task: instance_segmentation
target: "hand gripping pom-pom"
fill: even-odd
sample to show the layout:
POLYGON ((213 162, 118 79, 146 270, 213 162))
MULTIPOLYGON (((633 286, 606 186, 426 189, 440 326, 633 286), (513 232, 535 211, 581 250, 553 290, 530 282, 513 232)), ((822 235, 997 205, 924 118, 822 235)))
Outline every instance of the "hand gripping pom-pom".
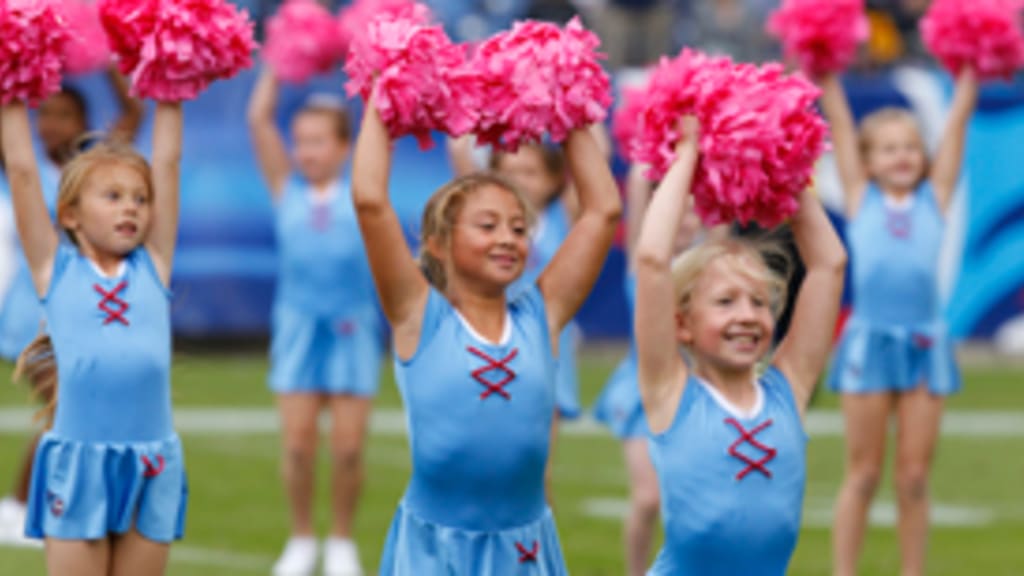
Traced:
POLYGON ((921 37, 929 50, 952 74, 957 74, 965 66, 971 66, 979 78, 985 80, 1008 79, 1024 66, 1024 35, 1021 28, 1021 10, 1024 4, 1021 0, 935 0, 920 23, 921 37))
POLYGON ((65 48, 69 40, 69 32, 66 20, 58 4, 51 0, 8 0, 0 4, 0 104, 23 101, 33 106, 60 89, 61 73, 65 48))
POLYGON ((287 0, 273 17, 268 20, 266 41, 263 51, 263 56, 279 79, 293 83, 303 83, 314 75, 327 72, 342 61, 347 47, 339 31, 335 17, 315 0, 287 0))
POLYGON ((345 69, 350 78, 346 88, 350 95, 359 94, 367 101, 376 86, 375 104, 392 138, 413 133, 424 150, 432 145, 431 130, 440 130, 456 136, 468 132, 476 123, 477 94, 476 77, 467 69, 465 47, 452 43, 440 26, 423 23, 423 10, 414 10, 402 13, 384 13, 370 22, 365 34, 351 45, 345 69))
POLYGON ((597 36, 584 28, 575 17, 562 29, 553 24, 530 21, 517 23, 512 30, 495 35, 478 46, 473 59, 473 67, 480 76, 482 106, 479 123, 475 130, 478 142, 490 144, 502 150, 515 150, 520 143, 540 141, 547 132, 555 143, 563 141, 571 131, 605 119, 611 101, 610 82, 599 62, 604 56, 596 51, 599 42, 597 36))
POLYGON ((633 149, 635 160, 650 164, 649 178, 661 179, 675 158, 674 149, 681 135, 675 131, 679 118, 688 113, 696 116, 701 126, 700 157, 692 188, 696 212, 707 225, 737 221, 744 223, 755 222, 766 227, 777 225, 797 210, 799 194, 810 184, 815 162, 825 148, 826 124, 812 108, 819 91, 801 76, 785 76, 780 65, 772 64, 760 68, 749 64, 735 64, 724 58, 709 58, 699 53, 685 51, 674 60, 663 59, 652 76, 633 149))
POLYGON ((111 63, 111 56, 107 36, 101 23, 96 5, 85 0, 65 0, 63 10, 69 24, 71 34, 69 42, 66 44, 64 56, 65 70, 71 74, 84 74, 105 68, 111 63))
POLYGON ((781 6, 770 18, 767 24, 768 31, 780 39, 786 56, 797 60, 805 72, 814 75, 843 71, 856 59, 858 45, 868 37, 869 25, 864 11, 863 0, 784 0, 781 6))

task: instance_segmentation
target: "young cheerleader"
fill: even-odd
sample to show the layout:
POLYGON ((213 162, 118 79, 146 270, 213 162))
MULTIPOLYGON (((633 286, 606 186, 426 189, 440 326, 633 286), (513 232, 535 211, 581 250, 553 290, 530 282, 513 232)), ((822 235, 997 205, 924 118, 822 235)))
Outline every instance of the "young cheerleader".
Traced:
POLYGON ((181 105, 159 102, 155 111, 152 167, 132 149, 114 144, 98 144, 69 161, 62 172, 57 202, 57 219, 69 241, 64 243, 50 224, 30 135, 27 107, 19 103, 1 107, 3 143, 19 232, 35 289, 43 301, 49 332, 27 348, 20 363, 30 373, 56 363, 58 399, 51 429, 42 438, 34 462, 26 534, 45 539, 48 573, 85 575, 162 574, 172 540, 181 537, 186 497, 181 444, 172 427, 169 377, 171 348, 169 281, 177 231, 179 166, 182 136, 181 105))
POLYGON ((276 209, 276 234, 279 248, 280 270, 273 312, 270 387, 276 393, 283 432, 283 469, 291 516, 291 537, 274 568, 274 574, 299 576, 312 573, 318 557, 312 517, 319 412, 326 407, 333 418, 330 435, 332 506, 330 535, 324 546, 324 573, 330 576, 356 576, 362 573, 352 535, 352 524, 363 476, 362 453, 373 395, 377 392, 382 343, 373 283, 347 185, 342 174, 350 152, 350 125, 341 100, 313 99, 291 119, 293 150, 290 155, 274 119, 279 85, 268 67, 257 82, 249 107, 249 124, 257 157, 276 209))
POLYGON ((769 352, 775 320, 785 300, 785 281, 771 269, 762 250, 739 239, 709 240, 673 260, 673 244, 687 209, 688 195, 698 158, 699 124, 690 117, 681 123, 682 139, 676 148, 676 160, 659 185, 645 216, 635 256, 637 282, 635 330, 641 398, 652 437, 649 444, 661 491, 665 544, 649 574, 658 575, 784 575, 796 544, 800 523, 806 466, 803 415, 830 348, 831 334, 838 310, 847 255, 813 192, 804 192, 790 225, 808 272, 798 296, 792 328, 771 357, 767 368, 759 377, 758 366, 769 352), (679 353, 680 345, 688 353, 687 363, 679 353))
MULTIPOLYGON (((82 92, 66 84, 60 91, 48 97, 40 105, 36 121, 37 135, 46 155, 39 167, 43 193, 51 217, 55 216, 60 171, 73 154, 81 139, 88 131, 87 102, 82 92)), ((0 306, 0 359, 13 362, 43 329, 43 309, 36 293, 28 266, 18 247, 14 265, 14 276, 0 306)), ((18 468, 12 493, 0 501, 0 533, 22 534, 34 455, 42 432, 33 436, 25 450, 22 464, 18 468)), ((123 76, 112 66, 107 73, 108 80, 118 104, 120 114, 109 129, 111 139, 128 143, 133 140, 143 118, 143 107, 141 102, 129 96, 128 86, 123 76)), ((37 399, 49 404, 52 388, 39 388, 41 382, 33 378, 25 378, 37 399)), ((0 159, 4 156, 0 145, 0 159)))
MULTIPOLYGON (((509 289, 508 296, 511 300, 531 287, 558 250, 571 229, 577 208, 575 204, 575 194, 567 179, 564 155, 560 149, 540 144, 524 144, 515 152, 493 151, 489 161, 490 169, 505 177, 525 195, 536 218, 531 237, 529 256, 522 275, 509 289)), ((552 432, 554 438, 560 418, 577 418, 580 412, 576 354, 581 333, 574 320, 566 326, 558 337, 560 353, 556 379, 556 411, 552 432)), ((471 149, 473 138, 469 136, 450 141, 453 163, 459 176, 476 171, 471 149)))
POLYGON ((943 324, 936 279, 946 209, 959 178, 967 125, 979 94, 974 72, 965 67, 958 76, 948 124, 935 158, 930 163, 915 121, 907 111, 885 108, 864 118, 858 135, 837 76, 823 78, 821 105, 830 124, 848 221, 847 233, 853 262, 853 311, 842 336, 829 379, 830 388, 840 393, 846 428, 846 476, 839 494, 833 539, 835 575, 855 575, 870 505, 883 469, 889 415, 895 412, 898 426, 895 474, 903 576, 924 574, 928 525, 928 476, 938 434, 944 398, 961 387, 952 348, 943 324))
POLYGON ((555 575, 566 573, 554 521, 545 501, 544 476, 555 397, 555 375, 559 333, 576 312, 596 280, 612 241, 620 211, 617 189, 599 149, 586 129, 573 131, 566 144, 568 161, 580 198, 580 215, 561 248, 530 289, 511 300, 505 293, 523 272, 529 253, 530 204, 510 183, 491 173, 475 173, 455 179, 433 195, 423 213, 421 269, 406 246, 399 220, 387 196, 391 153, 389 137, 371 97, 355 149, 353 197, 384 312, 392 326, 397 378, 406 406, 414 472, 391 527, 379 572, 382 576, 433 574, 499 576, 525 573, 555 575))
MULTIPOLYGON (((613 372, 594 406, 595 418, 607 426, 622 443, 630 490, 629 506, 624 525, 626 573, 630 576, 641 576, 647 572, 660 502, 657 477, 650 459, 647 443, 648 433, 639 392, 635 346, 631 344, 629 352, 613 372)), ((635 306, 635 278, 633 258, 636 242, 651 193, 651 184, 643 174, 645 167, 635 164, 628 173, 626 183, 627 200, 626 209, 626 243, 628 266, 625 282, 625 293, 631 317, 635 306)), ((697 240, 701 231, 700 222, 695 213, 689 210, 684 217, 677 240, 676 248, 681 251, 697 240)))

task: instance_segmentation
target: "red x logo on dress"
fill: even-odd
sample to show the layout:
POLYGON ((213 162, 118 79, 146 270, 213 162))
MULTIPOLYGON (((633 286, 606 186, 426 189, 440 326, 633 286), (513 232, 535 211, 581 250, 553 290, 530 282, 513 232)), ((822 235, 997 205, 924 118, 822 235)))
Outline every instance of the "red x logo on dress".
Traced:
POLYGON ((771 471, 764 466, 776 456, 777 450, 764 445, 757 440, 755 436, 774 422, 770 419, 748 431, 734 418, 728 418, 724 422, 735 427, 740 434, 739 438, 730 446, 728 451, 730 455, 744 462, 747 466, 736 475, 736 480, 741 480, 749 473, 756 470, 768 478, 772 477, 771 471), (738 447, 746 442, 765 453, 761 459, 755 460, 738 451, 738 447))
POLYGON ((899 238, 905 238, 909 237, 911 229, 911 220, 909 214, 898 212, 889 212, 887 215, 887 226, 892 236, 899 238))
POLYGON ((506 365, 516 357, 519 349, 513 349, 503 359, 495 359, 475 347, 469 346, 466 350, 487 362, 487 364, 471 372, 472 377, 487 389, 480 394, 480 399, 487 399, 493 392, 503 396, 506 400, 510 400, 510 394, 503 388, 516 377, 515 372, 506 365), (484 377, 486 373, 493 370, 499 370, 505 373, 496 383, 484 377))
POLYGON ((539 541, 534 541, 531 549, 527 549, 522 543, 516 541, 516 548, 520 554, 519 559, 519 563, 536 562, 539 551, 539 541))
POLYGON ((150 459, 146 456, 141 457, 144 467, 144 477, 150 478, 159 475, 163 470, 165 465, 165 461, 162 455, 157 455, 156 458, 157 463, 155 466, 150 459))
POLYGON ((127 287, 127 281, 122 281, 109 292, 102 288, 99 284, 94 284, 94 289, 103 296, 102 300, 99 302, 98 307, 107 314, 104 325, 117 321, 127 326, 130 322, 123 316, 129 308, 128 303, 120 298, 118 294, 127 287), (117 307, 113 308, 110 303, 117 307))
POLYGON ((323 205, 317 204, 313 206, 311 216, 311 224, 314 229, 321 232, 325 231, 330 228, 331 220, 331 207, 328 205, 323 205))

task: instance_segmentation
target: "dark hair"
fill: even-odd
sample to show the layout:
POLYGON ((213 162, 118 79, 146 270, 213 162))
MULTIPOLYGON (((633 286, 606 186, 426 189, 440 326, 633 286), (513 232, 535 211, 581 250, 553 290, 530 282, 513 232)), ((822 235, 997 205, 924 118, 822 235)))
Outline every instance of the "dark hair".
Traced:
POLYGON ((87 101, 82 91, 66 83, 61 85, 61 90, 54 96, 62 96, 68 98, 73 104, 82 119, 84 125, 88 128, 88 106, 87 101))
MULTIPOLYGON (((553 201, 564 191, 567 181, 565 156, 561 148, 538 143, 521 144, 519 150, 533 150, 540 154, 545 170, 557 183, 558 189, 550 191, 549 202, 553 201)), ((510 153, 499 150, 493 150, 489 160, 489 166, 492 171, 500 171, 501 160, 510 153)))
POLYGON ((334 126, 334 134, 341 142, 351 142, 352 130, 350 117, 347 110, 343 107, 338 107, 331 105, 327 105, 314 102, 303 107, 296 114, 296 118, 304 114, 318 114, 330 117, 334 126))

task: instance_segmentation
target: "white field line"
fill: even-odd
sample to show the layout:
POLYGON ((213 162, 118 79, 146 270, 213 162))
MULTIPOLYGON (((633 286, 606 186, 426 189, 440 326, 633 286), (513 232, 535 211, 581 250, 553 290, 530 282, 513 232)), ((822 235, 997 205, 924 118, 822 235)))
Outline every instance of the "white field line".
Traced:
MULTIPOLYGON (((946 504, 933 502, 931 508, 931 524, 936 527, 986 527, 1007 515, 998 514, 991 508, 946 504)), ((621 521, 625 518, 628 508, 628 501, 624 499, 603 498, 586 500, 580 505, 585 516, 598 519, 621 521)), ((803 516, 803 525, 812 528, 831 528, 834 516, 832 500, 825 498, 812 498, 805 505, 803 516)), ((894 503, 884 501, 873 504, 869 514, 869 520, 872 526, 892 528, 896 526, 897 510, 894 503)))
MULTIPOLYGON (((175 424, 180 433, 189 435, 246 434, 271 434, 279 431, 279 421, 276 411, 271 408, 183 408, 175 410, 175 424)), ((943 418, 943 435, 965 438, 1024 438, 1024 411, 948 411, 943 418)), ((838 437, 843 435, 842 415, 837 411, 818 410, 808 413, 806 427, 809 434, 816 437, 838 437)), ((375 410, 371 423, 372 434, 386 436, 404 435, 406 430, 405 414, 400 409, 389 408, 375 410)), ((0 413, 0 433, 21 433, 31 428, 33 408, 1 408, 0 413)), ((600 437, 609 435, 607 430, 591 418, 586 417, 565 424, 562 433, 567 436, 582 437, 600 437)))
MULTIPOLYGON (((171 548, 170 563, 197 566, 203 566, 247 572, 266 573, 274 562, 274 558, 270 556, 244 553, 212 548, 199 547, 182 544, 173 544, 171 548)), ((39 554, 43 554, 42 545, 30 547, 0 539, 0 548, 19 548, 39 554)))

